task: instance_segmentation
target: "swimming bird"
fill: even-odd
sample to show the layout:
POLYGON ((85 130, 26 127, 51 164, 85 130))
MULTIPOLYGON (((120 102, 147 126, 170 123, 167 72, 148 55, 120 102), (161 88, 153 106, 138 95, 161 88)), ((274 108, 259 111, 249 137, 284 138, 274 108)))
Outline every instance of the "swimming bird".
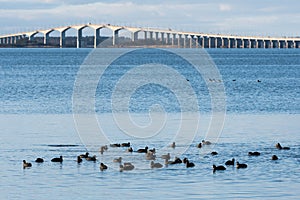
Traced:
POLYGON ((103 171, 107 169, 108 169, 107 165, 103 164, 105 163, 100 163, 100 170, 103 171))
POLYGON ((143 149, 138 149, 137 152, 140 153, 147 153, 148 151, 148 146, 147 146, 143 149))
POLYGON ((117 143, 113 144, 110 144, 110 147, 121 147, 121 144, 117 143))
POLYGON ((51 159, 51 162, 58 162, 62 163, 63 161, 63 156, 60 156, 61 157, 57 158, 58 157, 51 159))
POLYGON ((150 166, 152 168, 161 168, 164 166, 162 164, 158 163, 154 163, 154 161, 151 161, 150 166))
POLYGON ((277 149, 282 150, 290 150, 290 147, 282 147, 280 143, 278 143, 275 145, 277 149))
POLYGON ((87 158, 89 155, 89 153, 87 152, 84 154, 79 155, 81 159, 82 158, 87 158))
POLYGON ((133 152, 133 148, 131 147, 130 147, 125 151, 128 152, 133 152))
POLYGON ((95 163, 96 159, 96 155, 95 155, 91 157, 90 156, 85 158, 87 161, 94 161, 95 163))
POLYGON ((213 165, 213 172, 221 170, 222 172, 222 170, 226 170, 226 168, 225 167, 221 165, 219 166, 213 165))
POLYGON ((170 153, 164 155, 162 155, 161 158, 164 159, 168 159, 169 161, 170 157, 170 153))
POLYGON ((229 160, 225 162, 225 165, 234 165, 235 159, 233 157, 232 160, 229 160))
POLYGON ((202 143, 199 143, 197 146, 197 148, 202 148, 202 143))
POLYGON ((170 146, 171 148, 175 148, 176 146, 175 142, 173 142, 170 146))
POLYGON ((123 165, 126 166, 131 166, 133 164, 129 162, 124 162, 123 165))
POLYGON ((276 155, 272 155, 271 160, 278 160, 278 157, 276 155))
POLYGON ((23 168, 32 167, 32 164, 27 162, 24 160, 23 161, 23 168))
POLYGON ((202 144, 205 145, 210 145, 213 144, 209 141, 202 140, 202 144))
POLYGON ((82 158, 79 156, 77 156, 77 163, 81 163, 82 162, 82 158))
POLYGON ((259 156, 260 154, 261 153, 256 151, 254 152, 248 152, 248 155, 251 156, 259 156))
POLYGON ((219 154, 215 151, 211 152, 211 155, 217 155, 219 154))
POLYGON ((134 169, 134 165, 130 164, 132 165, 127 165, 123 164, 125 165, 120 165, 120 172, 133 170, 134 169))
POLYGON ((187 168, 191 168, 195 166, 195 164, 191 162, 188 162, 190 161, 186 158, 184 158, 183 161, 183 163, 185 163, 187 168))
POLYGON ((176 157, 175 157, 174 161, 168 162, 168 164, 178 164, 182 163, 182 160, 180 158, 176 157))
POLYGON ((44 162, 43 158, 38 158, 34 161, 38 163, 43 163, 44 162))
POLYGON ((152 149, 148 149, 147 154, 148 152, 155 153, 156 153, 156 149, 154 148, 152 149))
POLYGON ((122 157, 117 158, 113 159, 113 162, 121 163, 122 161, 122 157))
POLYGON ((102 155, 105 151, 107 151, 108 148, 106 144, 105 146, 101 146, 99 150, 99 151, 102 155))
POLYGON ((236 162, 236 168, 238 169, 243 168, 247 168, 247 164, 242 164, 238 162, 236 162))
POLYGON ((154 155, 154 153, 149 151, 149 152, 146 153, 146 159, 149 160, 155 160, 156 159, 156 155, 154 155))
POLYGON ((121 146, 124 147, 130 147, 130 142, 126 142, 128 143, 122 143, 121 146))

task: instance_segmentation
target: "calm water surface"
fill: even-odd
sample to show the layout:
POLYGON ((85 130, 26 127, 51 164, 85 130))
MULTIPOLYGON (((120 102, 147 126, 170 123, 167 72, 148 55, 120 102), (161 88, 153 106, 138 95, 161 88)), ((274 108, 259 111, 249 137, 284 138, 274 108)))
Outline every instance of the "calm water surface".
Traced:
MULTIPOLYGON (((199 100, 201 115, 200 127, 189 147, 180 158, 188 157, 197 166, 187 170, 184 165, 168 166, 161 169, 150 169, 150 161, 146 160, 144 155, 125 152, 126 148, 110 148, 102 155, 96 151, 89 153, 97 155, 98 160, 94 163, 85 161, 80 164, 76 164, 76 156, 88 150, 77 132, 72 113, 72 97, 74 82, 80 66, 91 50, 87 49, 0 49, 0 123, 1 127, 0 154, 1 165, 0 178, 0 199, 97 199, 102 198, 119 199, 123 198, 188 199, 299 199, 300 165, 299 127, 300 113, 300 51, 291 49, 274 50, 270 49, 220 49, 208 51, 220 72, 226 95, 226 116, 222 133, 215 144, 198 149, 196 145, 204 138, 211 118, 210 96, 204 81, 180 60, 172 58, 164 64, 176 63, 173 67, 188 79, 199 100), (212 164, 222 165, 233 157, 240 162, 249 164, 247 169, 238 169, 229 166, 225 172, 212 173, 212 164), (111 161, 120 155, 125 162, 131 162, 136 166, 134 171, 119 173, 117 164, 111 161), (51 158, 64 155, 64 162, 60 164, 50 162, 51 158), (292 148, 287 151, 279 151, 273 146, 278 143, 292 148), (27 169, 22 168, 22 159, 32 162, 33 166, 27 169), (248 151, 260 151, 261 157, 248 157, 248 151), (106 163, 110 168, 103 172, 99 170, 100 161, 106 163), (33 162, 38 157, 43 157, 46 161, 40 165, 33 162), (279 157, 279 161, 270 161, 273 153, 279 157), (218 151, 218 156, 210 156, 210 151, 218 151)), ((176 149, 166 148, 165 152, 159 151, 165 146, 171 143, 180 121, 180 106, 175 94, 164 88, 157 85, 148 85, 137 90, 132 95, 129 110, 138 120, 143 121, 147 115, 149 107, 155 103, 163 106, 169 117, 168 130, 147 139, 134 137, 124 133, 112 122, 110 97, 117 81, 129 70, 149 57, 143 56, 151 52, 157 59, 168 58, 169 54, 163 51, 145 49, 133 58, 112 64, 97 87, 95 107, 97 118, 101 123, 106 135, 111 143, 131 142, 134 149, 142 148, 146 145, 157 150, 157 162, 164 163, 160 155, 170 152, 172 157, 177 156, 179 148, 185 148, 181 140, 176 141, 176 149)), ((162 73, 161 78, 176 83, 173 79, 162 73)), ((106 49, 108 53, 116 50, 106 49)), ((88 73, 94 73, 92 68, 88 73)))

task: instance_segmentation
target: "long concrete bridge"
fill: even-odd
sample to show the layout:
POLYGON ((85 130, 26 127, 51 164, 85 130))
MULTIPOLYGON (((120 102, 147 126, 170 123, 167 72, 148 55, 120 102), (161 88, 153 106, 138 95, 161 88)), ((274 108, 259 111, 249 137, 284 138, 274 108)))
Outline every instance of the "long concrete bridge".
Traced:
POLYGON ((169 29, 163 29, 120 26, 108 24, 95 24, 87 23, 89 24, 76 25, 59 27, 42 30, 37 30, 29 32, 25 32, 0 36, 0 44, 16 44, 19 39, 27 39, 32 42, 37 34, 43 34, 44 45, 49 44, 50 34, 55 31, 59 31, 59 45, 61 48, 65 47, 66 32, 71 29, 76 29, 76 48, 82 48, 83 29, 88 28, 92 28, 94 32, 93 37, 94 42, 93 47, 97 48, 100 38, 100 29, 109 29, 111 32, 112 46, 117 46, 117 39, 121 30, 128 31, 131 35, 131 39, 133 42, 137 40, 148 39, 160 41, 164 44, 180 48, 182 47, 187 48, 300 48, 300 38, 284 37, 268 37, 246 36, 240 36, 217 34, 210 34, 195 32, 189 32, 177 31, 169 29))

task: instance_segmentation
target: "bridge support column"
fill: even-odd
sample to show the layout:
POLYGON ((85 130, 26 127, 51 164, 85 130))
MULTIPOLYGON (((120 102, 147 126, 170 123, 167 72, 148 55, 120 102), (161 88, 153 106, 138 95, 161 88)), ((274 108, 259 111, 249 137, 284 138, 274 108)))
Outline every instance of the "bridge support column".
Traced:
POLYGON ((179 49, 181 46, 181 44, 182 34, 178 34, 178 42, 177 43, 179 49))
POLYGON ((234 43, 234 47, 232 48, 237 48, 238 47, 237 40, 236 38, 233 39, 234 43))
POLYGON ((170 40, 170 33, 166 33, 167 37, 166 35, 166 41, 165 39, 166 44, 169 44, 170 40))
POLYGON ((82 44, 82 29, 78 29, 77 32, 77 48, 81 48, 82 44))
POLYGON ((63 48, 65 45, 65 32, 67 31, 61 31, 60 34, 60 48, 63 48))
POLYGON ((281 42, 282 41, 278 40, 278 48, 282 48, 281 42))
POLYGON ((150 39, 153 40, 153 32, 149 32, 150 35, 150 39))
POLYGON ((49 40, 49 34, 51 33, 47 32, 49 33, 44 33, 44 45, 47 45, 49 40))
POLYGON ((192 35, 190 35, 190 39, 189 44, 190 42, 189 47, 192 48, 193 46, 193 40, 194 36, 192 35))
POLYGON ((164 34, 165 33, 161 32, 161 36, 160 40, 163 44, 164 40, 164 34))
POLYGON ((176 34, 172 34, 172 39, 171 43, 172 41, 172 46, 176 45, 175 44, 175 42, 176 34))
POLYGON ((203 36, 201 36, 201 40, 200 43, 201 41, 200 45, 201 43, 201 48, 205 48, 205 37, 203 36))
POLYGON ((217 38, 216 37, 212 38, 214 39, 214 46, 213 44, 214 48, 217 48, 217 38))
POLYGON ((226 47, 224 45, 224 38, 220 38, 221 42, 221 48, 222 48, 226 47))
POLYGON ((274 45, 272 40, 270 40, 270 48, 273 48, 273 44, 274 45))
POLYGON ((244 39, 241 39, 241 47, 244 48, 245 48, 245 44, 244 39))
POLYGON ((186 48, 186 41, 188 37, 188 35, 184 35, 183 40, 183 47, 186 48))
POLYGON ((228 48, 231 48, 232 46, 231 38, 228 38, 228 48))
POLYGON ((115 46, 116 45, 116 41, 118 37, 118 34, 119 30, 115 30, 113 31, 112 40, 112 45, 115 46))
POLYGON ((147 31, 144 31, 144 40, 148 39, 147 38, 147 31))
POLYGON ((98 48, 97 47, 99 43, 100 35, 100 28, 98 28, 94 30, 94 48, 98 48))
POLYGON ((17 37, 19 36, 14 36, 13 39, 13 44, 16 44, 17 42, 17 37))
POLYGON ((292 48, 295 48, 295 41, 291 41, 292 43, 292 48))
POLYGON ((132 42, 135 42, 138 38, 138 32, 132 32, 131 35, 132 42))
POLYGON ((255 48, 258 49, 258 40, 255 39, 255 48))
POLYGON ((207 36, 203 36, 202 39, 202 48, 207 48, 208 46, 208 37, 207 36))
POLYGON ((158 40, 159 38, 159 32, 155 32, 155 39, 158 40))
POLYGON ((28 38, 29 41, 32 41, 34 37, 34 35, 30 35, 28 38))
POLYGON ((201 36, 196 36, 196 46, 197 48, 202 47, 201 44, 201 36))

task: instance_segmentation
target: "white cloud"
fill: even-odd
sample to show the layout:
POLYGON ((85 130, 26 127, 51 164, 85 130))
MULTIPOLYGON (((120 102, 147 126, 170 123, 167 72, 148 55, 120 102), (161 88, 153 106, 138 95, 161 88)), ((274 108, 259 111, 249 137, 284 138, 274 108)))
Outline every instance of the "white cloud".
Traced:
POLYGON ((219 4, 219 10, 222 11, 231 11, 232 10, 232 6, 228 4, 219 4))

